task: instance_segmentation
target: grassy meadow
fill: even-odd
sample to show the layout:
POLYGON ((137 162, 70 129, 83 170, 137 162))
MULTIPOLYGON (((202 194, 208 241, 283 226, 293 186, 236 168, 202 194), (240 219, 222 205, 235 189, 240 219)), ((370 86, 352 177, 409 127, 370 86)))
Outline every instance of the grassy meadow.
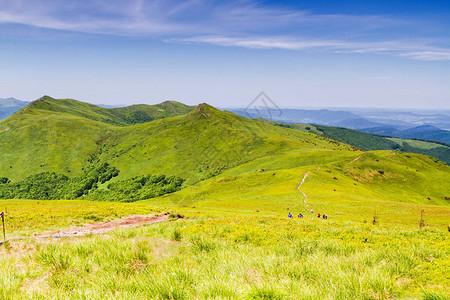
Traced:
MULTIPOLYGON (((51 201, 23 200, 2 200, 0 205, 8 207, 7 225, 9 235, 26 238, 7 242, 1 249, 1 263, 5 270, 0 277, 0 298, 7 299, 279 299, 447 299, 450 295, 449 256, 450 244, 446 227, 450 213, 448 206, 409 202, 390 201, 375 189, 358 189, 350 179, 338 174, 341 187, 337 192, 324 176, 336 176, 339 165, 329 173, 331 165, 274 170, 255 171, 235 176, 232 171, 169 195, 133 203, 118 203, 71 200, 51 201), (172 212, 180 213, 184 218, 173 221, 128 229, 121 228, 102 235, 75 238, 45 239, 31 238, 36 233, 89 223, 116 219, 126 215, 172 212), (329 220, 320 219, 308 212, 310 208, 329 215, 329 220), (308 195, 307 201, 297 187, 306 171, 311 171, 300 188, 308 195), (288 211, 305 214, 303 219, 287 219, 288 211), (420 213, 423 208, 426 227, 419 228, 420 213), (376 224, 372 223, 375 210, 377 214, 376 224)), ((363 163, 365 158, 361 158, 351 164, 363 163)))
POLYGON ((68 299, 328 299, 380 299, 403 298, 444 299, 449 296, 448 256, 450 249, 447 232, 431 227, 421 229, 347 221, 325 220, 314 218, 294 219, 258 214, 242 216, 225 212, 219 217, 204 217, 197 215, 195 219, 188 218, 131 229, 118 229, 103 235, 51 240, 28 239, 8 242, 0 249, 3 271, 0 277, 0 298, 5 299, 68 299))
POLYGON ((131 203, 113 202, 106 196, 98 201, 78 200, 0 200, 0 211, 5 211, 7 240, 0 248, 0 299, 448 299, 450 295, 450 247, 448 227, 450 223, 450 169, 446 164, 427 156, 390 150, 367 152, 313 133, 251 120, 202 104, 186 115, 179 115, 192 108, 165 102, 166 111, 147 107, 137 107, 108 110, 70 100, 44 100, 0 123, 0 177, 7 177, 20 188, 28 189, 19 181, 32 174, 54 171, 72 178, 83 174, 83 167, 107 163, 120 171, 118 176, 100 184, 96 192, 112 191, 110 184, 149 174, 177 175, 185 179, 181 190, 162 196, 131 203), (101 235, 51 239, 37 237, 41 233, 112 220, 132 215, 164 214, 183 216, 175 220, 133 228, 119 228, 101 235), (173 116, 136 125, 148 117, 157 118, 166 114, 173 116), (318 218, 317 213, 329 215, 328 221, 318 218), (286 218, 289 211, 294 215, 293 219, 286 218), (304 219, 295 218, 300 212, 304 219))

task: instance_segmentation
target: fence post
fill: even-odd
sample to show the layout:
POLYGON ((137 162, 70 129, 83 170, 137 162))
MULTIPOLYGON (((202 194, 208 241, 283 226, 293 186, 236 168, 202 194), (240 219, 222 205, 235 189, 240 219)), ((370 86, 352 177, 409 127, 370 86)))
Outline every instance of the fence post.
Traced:
POLYGON ((3 231, 4 241, 6 241, 5 228, 4 213, 3 211, 1 214, 3 226, 3 231))

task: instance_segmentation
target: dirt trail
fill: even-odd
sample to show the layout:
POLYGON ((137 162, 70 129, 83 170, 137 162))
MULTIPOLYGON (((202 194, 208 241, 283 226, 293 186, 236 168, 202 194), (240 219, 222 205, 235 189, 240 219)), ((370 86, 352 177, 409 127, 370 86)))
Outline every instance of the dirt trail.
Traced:
POLYGON ((68 237, 83 236, 89 234, 102 234, 112 230, 116 228, 126 228, 137 227, 146 224, 158 223, 163 222, 168 220, 168 216, 164 215, 158 216, 153 215, 151 216, 132 216, 120 219, 121 220, 106 222, 102 222, 90 224, 80 227, 75 227, 58 231, 48 232, 35 236, 38 238, 51 238, 68 237))
POLYGON ((305 193, 301 190, 300 189, 302 185, 306 179, 309 175, 310 171, 309 171, 307 172, 306 172, 303 178, 299 184, 297 188, 297 190, 301 192, 303 194, 304 198, 304 203, 306 207, 307 205, 307 197, 306 193, 305 193))
POLYGON ((303 178, 299 184, 297 190, 301 190, 300 189, 305 180, 309 175, 310 171, 306 172, 303 178))
POLYGON ((351 164, 356 161, 360 159, 361 157, 361 155, 357 157, 348 163, 349 164, 351 164))

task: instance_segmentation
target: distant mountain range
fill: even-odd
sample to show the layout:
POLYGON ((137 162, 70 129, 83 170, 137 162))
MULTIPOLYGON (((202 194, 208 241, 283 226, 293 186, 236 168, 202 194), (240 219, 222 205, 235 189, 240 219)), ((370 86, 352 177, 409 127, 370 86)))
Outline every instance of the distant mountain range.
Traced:
POLYGON ((443 111, 439 114, 433 111, 422 111, 410 112, 393 110, 361 109, 349 109, 345 111, 326 109, 315 110, 295 109, 272 110, 259 108, 243 109, 227 109, 230 111, 243 116, 251 118, 262 118, 284 123, 299 123, 340 127, 371 133, 388 136, 403 138, 413 138, 450 143, 450 112, 443 111))
POLYGON ((374 122, 365 119, 349 111, 337 111, 325 109, 316 110, 296 109, 285 109, 275 112, 265 109, 258 109, 226 109, 232 112, 249 118, 255 118, 259 117, 285 123, 300 123, 317 124, 329 126, 340 126, 354 129, 358 129, 381 126, 384 124, 380 123, 374 122))
POLYGON ((450 130, 450 111, 448 110, 435 111, 429 110, 414 110, 410 111, 394 110, 372 110, 364 109, 356 110, 350 109, 348 110, 370 121, 387 125, 392 128, 403 129, 427 125, 433 126, 439 129, 450 130))
POLYGON ((360 131, 381 135, 403 138, 415 138, 427 140, 440 141, 446 143, 450 143, 450 131, 440 129, 430 125, 425 125, 402 130, 393 128, 385 127, 376 127, 364 129, 360 131))
POLYGON ((0 120, 10 116, 15 113, 15 112, 28 105, 29 103, 30 102, 22 101, 11 97, 9 98, 0 98, 0 120))

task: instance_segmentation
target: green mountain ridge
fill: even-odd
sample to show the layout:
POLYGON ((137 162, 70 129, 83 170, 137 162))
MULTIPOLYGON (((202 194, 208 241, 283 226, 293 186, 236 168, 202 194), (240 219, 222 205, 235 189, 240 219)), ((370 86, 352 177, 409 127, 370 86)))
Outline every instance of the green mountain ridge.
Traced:
MULTIPOLYGON (((315 183, 318 191, 349 191, 344 195, 366 195, 370 199, 387 199, 398 201, 448 205, 450 173, 448 166, 428 157, 417 154, 405 154, 388 151, 365 152, 347 144, 310 132, 268 124, 246 118, 227 111, 221 111, 207 104, 200 104, 187 114, 171 116, 131 126, 109 110, 104 110, 92 105, 72 100, 60 100, 45 98, 34 102, 0 124, 0 176, 17 183, 31 175, 46 172, 55 172, 71 178, 82 175, 86 166, 108 164, 119 170, 119 174, 110 180, 109 184, 151 174, 161 174, 183 178, 185 189, 173 194, 174 199, 195 187, 196 193, 186 195, 183 199, 208 199, 220 189, 220 181, 229 182, 236 180, 242 183, 234 187, 233 198, 251 186, 252 197, 259 197, 260 191, 270 187, 262 185, 271 175, 279 181, 271 183, 274 191, 280 190, 280 185, 294 192, 301 173, 316 169, 324 175, 315 183), (110 124, 121 120, 122 125, 110 124), (246 181, 249 186, 241 187, 246 181)), ((137 109, 133 107, 118 110, 124 114, 137 109)), ((166 103, 166 105, 179 107, 178 103, 166 103)), ((180 112, 172 108, 174 114, 180 112)), ((107 185, 100 188, 108 189, 107 185)))
POLYGON ((193 110, 194 106, 188 106, 175 101, 167 101, 154 105, 146 105, 142 104, 116 108, 104 108, 91 104, 71 99, 57 99, 47 96, 43 96, 26 107, 27 110, 41 110, 66 113, 113 125, 121 126, 125 126, 143 123, 162 118, 176 115, 185 114, 193 110))

